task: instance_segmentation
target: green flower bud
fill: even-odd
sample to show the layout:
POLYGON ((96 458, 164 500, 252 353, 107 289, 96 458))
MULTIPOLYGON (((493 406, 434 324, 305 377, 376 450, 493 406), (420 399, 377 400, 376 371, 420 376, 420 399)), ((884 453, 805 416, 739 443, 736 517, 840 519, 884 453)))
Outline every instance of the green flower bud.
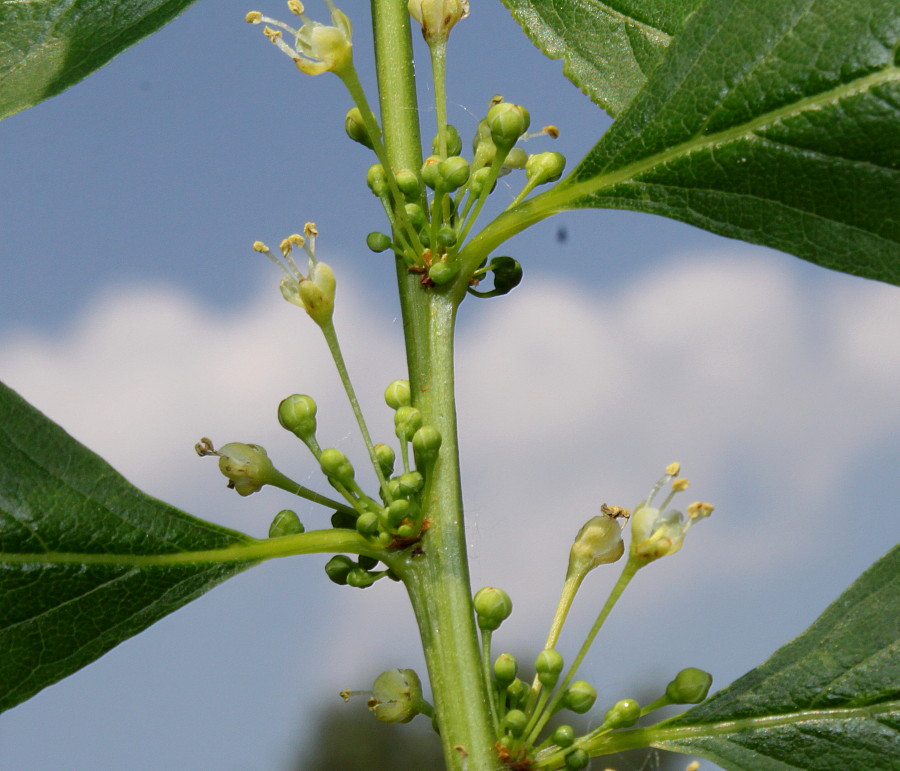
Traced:
POLYGON ((520 708, 525 706, 530 692, 530 686, 521 679, 516 678, 507 688, 508 705, 512 708, 520 708))
POLYGON ((449 157, 438 164, 438 179, 437 183, 438 189, 447 192, 451 192, 459 188, 467 182, 470 174, 470 169, 468 161, 463 157, 457 155, 449 157))
POLYGON ((411 510, 411 504, 406 500, 402 498, 392 501, 387 510, 387 520, 390 527, 395 528, 400 525, 402 521, 410 516, 411 510))
POLYGON ((397 537, 402 539, 411 538, 415 536, 417 532, 415 526, 408 524, 402 524, 396 530, 397 537))
POLYGON ((330 448, 323 450, 319 458, 320 466, 323 472, 328 478, 345 486, 350 485, 353 481, 355 475, 353 467, 343 452, 336 448, 330 448))
POLYGON ((420 472, 415 471, 402 474, 398 479, 400 494, 406 497, 409 497, 421 491, 424 485, 424 477, 420 472))
POLYGON ((375 512, 367 511, 359 515, 356 521, 356 526, 357 532, 366 537, 374 534, 378 531, 379 523, 379 517, 375 512))
POLYGON ((373 145, 366 129, 365 124, 360 111, 358 107, 353 107, 347 113, 345 119, 345 130, 350 139, 370 149, 373 149, 373 145))
POLYGON ((624 544, 619 523, 615 518, 605 515, 592 517, 579 531, 570 551, 567 579, 576 575, 583 578, 589 571, 602 564, 614 562, 620 558, 624 552, 624 544))
POLYGON ((228 486, 232 488, 242 496, 246 496, 256 492, 275 477, 277 473, 264 448, 258 445, 239 443, 227 443, 216 453, 219 457, 219 469, 229 480, 228 486))
MULTIPOLYGON (((320 326, 332 319, 336 287, 336 280, 332 269, 324 262, 314 262, 310 261, 309 277, 299 281, 298 293, 300 302, 310 317, 320 326)), ((282 292, 286 299, 297 304, 293 295, 291 283, 282 282, 282 292)))
POLYGON ((340 529, 354 529, 355 525, 356 517, 346 512, 340 511, 335 511, 331 516, 330 520, 332 527, 340 529))
POLYGON ((578 714, 582 714, 590 710, 597 698, 597 693, 594 687, 589 683, 583 680, 579 680, 572 683, 564 694, 563 701, 564 707, 578 714))
POLYGON ((420 469, 424 469, 436 460, 442 441, 441 435, 436 427, 429 425, 424 425, 415 432, 412 439, 412 443, 417 465, 420 469))
POLYGON ((306 441, 315 436, 317 425, 316 417, 317 407, 316 403, 309 395, 294 394, 281 401, 278 408, 278 419, 281 426, 295 434, 299 438, 306 441))
MULTIPOLYGON (((447 124, 445 128, 446 150, 446 155, 449 156, 459 155, 462 148, 462 141, 459 133, 455 126, 447 124)), ((435 135, 432 144, 432 151, 435 155, 439 155, 440 151, 439 142, 439 135, 435 135)))
POLYGON ((523 273, 520 263, 509 256, 498 256, 493 258, 485 270, 493 272, 494 289, 485 292, 469 289, 470 293, 478 297, 484 298, 498 296, 508 293, 521 282, 523 273))
POLYGON ((387 404, 391 409, 397 410, 401 407, 411 406, 411 395, 410 384, 408 380, 401 380, 397 379, 389 384, 384 393, 384 397, 387 404))
POLYGON ((545 649, 538 654, 535 663, 535 668, 538 679, 544 686, 553 687, 558 680, 564 665, 564 661, 562 655, 554 649, 545 649))
POLYGON ((422 416, 420 411, 414 407, 406 406, 401 406, 396 410, 394 419, 395 425, 395 432, 398 438, 402 441, 410 441, 415 433, 422 426, 422 416))
POLYGON ((386 234, 376 231, 368 233, 366 240, 367 245, 370 250, 376 253, 380 253, 390 248, 392 244, 390 237, 386 234))
POLYGON ((409 219, 412 225, 417 229, 423 228, 428 222, 424 209, 419 204, 413 203, 407 203, 404 208, 409 219))
POLYGON ((379 443, 374 446, 374 450, 376 459, 383 474, 386 478, 390 477, 393 472, 395 460, 395 454, 392 448, 386 444, 379 443))
POLYGON ((439 182, 440 177, 439 166, 442 159, 436 155, 432 155, 425 160, 421 169, 421 175, 424 182, 430 189, 435 189, 439 182))
POLYGON ((375 196, 381 198, 387 195, 389 189, 388 182, 385 170, 381 164, 374 164, 368 170, 366 180, 368 186, 375 196))
POLYGON ((491 180, 491 187, 488 193, 492 192, 496 186, 496 179, 492 179, 490 168, 478 168, 471 176, 469 188, 471 194, 477 198, 481 196, 485 186, 491 180))
POLYGON ((575 739, 574 729, 569 725, 559 725, 554 731, 550 738, 552 743, 564 748, 571 746, 575 739))
POLYGON ((325 566, 325 570, 326 574, 330 580, 339 585, 346 585, 348 575, 356 566, 352 560, 346 555, 336 555, 329 560, 325 566))
POLYGON ((712 675, 697 668, 686 668, 679 672, 666 688, 666 696, 672 704, 694 704, 704 701, 712 684, 712 675))
POLYGON ((624 699, 615 703, 606 713, 604 723, 609 729, 618 728, 629 727, 635 724, 640 717, 641 709, 637 701, 630 699, 624 699))
POLYGON ((458 233, 454 228, 445 225, 440 228, 437 235, 437 240, 440 245, 447 247, 455 246, 458 240, 458 233))
POLYGON ((493 631, 497 629, 506 618, 512 613, 512 603, 507 593, 501 589, 493 587, 484 587, 477 592, 474 597, 474 607, 477 617, 477 622, 480 629, 493 631))
POLYGON ((453 281, 459 273, 459 264, 454 262, 452 263, 443 261, 439 261, 432 264, 428 271, 429 277, 435 285, 441 286, 449 283, 453 281))
POLYGON ((510 732, 513 736, 517 737, 522 735, 528 723, 528 718, 524 711, 517 709, 510 709, 503 719, 502 726, 510 732))
POLYGON ((466 17, 469 11, 469 5, 468 0, 408 0, 408 11, 412 16, 422 27, 422 35, 429 44, 437 42, 446 41, 451 30, 459 20, 466 17))
POLYGON ((407 169, 401 169, 395 173, 396 182, 400 190, 409 201, 417 201, 421 194, 420 182, 415 173, 407 169))
POLYGON ((277 513, 270 526, 268 536, 272 538, 298 534, 305 532, 305 529, 296 512, 285 509, 277 513))
POLYGON ((501 688, 505 688, 515 680, 517 673, 517 660, 510 654, 504 653, 499 655, 494 663, 494 673, 497 684, 501 688))
POLYGON ((565 756, 565 768, 569 771, 579 771, 588 767, 590 763, 590 757, 587 751, 581 748, 577 748, 565 756))
POLYGON ((527 179, 537 185, 555 181, 561 177, 567 161, 564 156, 557 152, 542 152, 529 157, 525 166, 527 179))
POLYGON ((529 157, 526 151, 521 147, 516 146, 510 150, 503 162, 502 167, 508 171, 514 169, 522 169, 527 167, 529 157))
POLYGON ((425 248, 429 248, 431 244, 430 229, 427 225, 417 231, 417 233, 420 241, 425 248))
POLYGON ((357 559, 358 566, 364 570, 371 570, 377 566, 379 561, 377 558, 365 555, 360 555, 357 559))
POLYGON ((346 584, 351 587, 364 589, 370 587, 377 579, 377 577, 363 569, 355 566, 347 575, 346 580, 346 584))
POLYGON ((508 151, 527 130, 530 124, 530 117, 528 112, 524 107, 507 102, 501 102, 492 106, 487 113, 486 120, 491 133, 491 139, 498 148, 508 151))
POLYGON ((386 723, 407 723, 418 714, 429 709, 423 697, 420 679, 413 669, 393 669, 382 673, 375 680, 368 706, 378 721, 386 723))

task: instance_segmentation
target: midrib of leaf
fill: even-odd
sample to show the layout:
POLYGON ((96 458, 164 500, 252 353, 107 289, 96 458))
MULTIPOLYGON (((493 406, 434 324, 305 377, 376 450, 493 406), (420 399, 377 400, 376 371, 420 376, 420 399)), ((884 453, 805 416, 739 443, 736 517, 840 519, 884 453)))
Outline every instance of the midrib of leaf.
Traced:
POLYGON ((266 540, 255 540, 218 549, 157 554, 93 553, 52 552, 40 553, 0 553, 0 563, 52 565, 73 564, 135 567, 149 567, 210 564, 266 560, 272 558, 324 552, 349 552, 368 555, 384 560, 386 554, 357 533, 331 529, 266 540))
POLYGON ((603 13, 620 21, 627 26, 640 30, 651 36, 664 40, 667 45, 671 41, 672 36, 658 28, 627 15, 607 4, 592 0, 591 4, 599 9, 599 13, 603 13))
MULTIPOLYGON (((876 86, 887 83, 900 76, 900 68, 891 66, 884 69, 782 107, 763 114, 753 120, 720 132, 701 137, 697 137, 607 173, 602 173, 584 181, 565 184, 531 200, 539 210, 547 209, 554 211, 577 199, 630 180, 653 168, 708 149, 746 137, 758 129, 781 120, 797 116, 808 110, 819 108, 857 94, 863 93, 876 86)), ((810 153, 814 151, 798 148, 798 152, 810 153)), ((866 162, 852 161, 857 165, 866 162)))

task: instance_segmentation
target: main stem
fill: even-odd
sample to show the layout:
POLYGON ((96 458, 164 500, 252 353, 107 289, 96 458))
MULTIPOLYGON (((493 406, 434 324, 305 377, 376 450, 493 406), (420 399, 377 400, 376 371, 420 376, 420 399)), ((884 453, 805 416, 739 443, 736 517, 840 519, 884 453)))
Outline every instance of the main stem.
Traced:
MULTIPOLYGON (((453 355, 456 310, 461 298, 423 287, 417 275, 409 273, 398 259, 398 281, 410 379, 415 406, 422 412, 423 422, 438 428, 443 439, 439 455, 428 475, 424 499, 424 515, 430 524, 421 544, 422 554, 412 559, 403 575, 420 630, 447 768, 452 771, 490 771, 501 768, 494 746, 487 687, 480 670, 480 656, 473 614, 464 529, 455 406, 453 355)), ((418 170, 422 162, 412 61, 412 45, 406 0, 371 0, 383 133, 391 167, 418 170)))

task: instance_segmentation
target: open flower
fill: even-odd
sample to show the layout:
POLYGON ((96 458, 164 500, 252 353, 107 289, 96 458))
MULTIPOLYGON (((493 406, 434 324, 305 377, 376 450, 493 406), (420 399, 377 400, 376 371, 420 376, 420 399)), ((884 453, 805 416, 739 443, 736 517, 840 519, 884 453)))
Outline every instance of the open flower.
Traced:
POLYGON ((347 16, 333 5, 332 0, 325 0, 331 12, 332 25, 325 25, 306 16, 303 4, 297 0, 289 0, 287 4, 290 11, 304 22, 297 30, 284 23, 253 11, 246 15, 246 21, 255 24, 264 23, 263 32, 269 40, 294 61, 298 69, 313 76, 330 70, 340 75, 352 67, 352 44, 351 40, 352 26, 347 16), (288 44, 283 38, 284 31, 293 37, 293 45, 288 44))
POLYGON ((303 308, 320 327, 329 322, 333 316, 336 281, 332 269, 326 264, 317 260, 315 256, 315 240, 318 232, 314 223, 307 223, 304 228, 305 238, 298 234, 294 234, 283 240, 280 245, 281 259, 275 256, 264 242, 258 241, 253 244, 254 250, 265 255, 282 270, 284 276, 281 280, 280 287, 283 297, 291 303, 303 308), (292 256, 294 246, 302 247, 308 256, 308 275, 304 276, 292 256))
POLYGON ((638 560, 645 564, 665 556, 676 553, 681 547, 686 533, 693 523, 710 515, 714 507, 709 503, 695 502, 688 506, 686 515, 679 511, 666 508, 676 494, 686 489, 689 484, 687 479, 677 478, 680 470, 679 464, 673 462, 666 470, 666 474, 656 483, 646 500, 637 507, 631 518, 632 538, 630 550, 631 558, 638 560), (653 506, 654 499, 663 487, 671 481, 671 492, 658 507, 653 506))

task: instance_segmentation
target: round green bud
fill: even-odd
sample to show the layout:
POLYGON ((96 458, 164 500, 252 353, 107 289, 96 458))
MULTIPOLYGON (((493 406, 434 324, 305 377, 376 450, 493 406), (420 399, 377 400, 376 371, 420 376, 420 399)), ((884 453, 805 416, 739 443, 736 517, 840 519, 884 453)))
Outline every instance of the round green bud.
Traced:
POLYGON ((398 482, 400 495, 407 497, 412 496, 421 491, 424 485, 424 477, 420 472, 416 471, 405 473, 398 478, 398 482))
POLYGON ((409 501, 401 498, 393 501, 389 506, 387 512, 387 519, 389 526, 395 528, 400 525, 402 521, 410 516, 411 508, 409 501))
POLYGON ((446 192, 450 192, 456 190, 467 182, 469 178, 470 172, 469 162, 464 157, 456 155, 448 158, 442 161, 438 164, 438 179, 437 184, 439 189, 446 192))
POLYGON ((427 225, 418 230, 417 233, 420 241, 425 248, 429 248, 431 244, 430 228, 427 225))
POLYGON ((524 107, 507 102, 501 102, 492 106, 488 112, 486 118, 491 134, 491 138, 497 147, 508 151, 527 130, 530 124, 530 117, 528 112, 524 107))
POLYGON ((694 704, 704 701, 712 684, 712 675, 697 668, 686 668, 679 672, 666 688, 666 696, 672 704, 694 704))
POLYGON ((516 146, 510 150, 503 162, 503 167, 507 169, 522 169, 526 167, 529 157, 524 148, 516 146))
POLYGON ((320 466, 324 474, 330 479, 346 486, 352 483, 354 476, 354 470, 352 465, 343 452, 336 448, 330 448, 323 450, 319 458, 320 466))
POLYGON ((450 226, 444 225, 439 230, 437 236, 437 240, 440 246, 451 247, 457 244, 458 238, 458 234, 456 230, 450 226))
POLYGON ((396 172, 395 177, 398 186, 400 190, 407 199, 411 201, 417 200, 421 194, 421 189, 419 180, 415 173, 408 169, 402 169, 396 172))
POLYGON ((277 474, 264 448, 258 445, 239 443, 229 443, 218 449, 219 469, 229 480, 228 486, 232 488, 242 496, 246 496, 258 491, 277 474))
POLYGON ((356 517, 349 513, 342 511, 335 511, 331 516, 330 520, 333 528, 342 529, 354 529, 355 525, 356 517))
POLYGON ((562 655, 554 649, 545 649, 538 654, 535 663, 535 668, 538 679, 544 686, 551 687, 555 685, 564 666, 564 661, 562 655))
POLYGON ((502 722, 503 727, 509 731, 513 736, 517 737, 522 735, 528 723, 528 718, 524 711, 517 709, 512 709, 507 712, 502 722))
POLYGON ((415 536, 417 532, 415 526, 410 524, 403 524, 396 528, 396 533, 399 538, 404 539, 411 538, 415 536))
POLYGON ((578 575, 582 577, 599 565, 616 561, 624 554, 624 544, 621 533, 622 529, 615 518, 605 515, 592 517, 579 531, 570 550, 567 578, 578 575))
POLYGON ((459 273, 459 264, 454 262, 452 263, 443 261, 439 261, 432 264, 428 271, 429 277, 435 285, 444 285, 453 281, 459 273))
POLYGON ((425 212, 421 205, 414 203, 407 203, 404 208, 409 219, 412 225, 417 229, 423 228, 428 222, 425 212))
POLYGON ((410 441, 415 433, 422 426, 422 416, 419 410, 410 406, 401 406, 396 410, 394 419, 395 425, 395 432, 398 438, 402 441, 410 441))
POLYGON ((270 525, 268 535, 271 538, 300 534, 306 531, 296 512, 292 510, 286 509, 278 512, 270 525))
POLYGON ((377 577, 363 569, 355 566, 347 575, 346 580, 346 584, 351 587, 364 589, 370 587, 377 579, 377 577))
POLYGON ((516 678, 507 688, 507 692, 508 702, 511 708, 520 708, 525 706, 530 692, 530 686, 521 679, 516 678))
POLYGON ((391 447, 382 443, 374 445, 374 450, 376 459, 383 474, 386 478, 391 476, 393 472, 395 461, 395 453, 391 447))
POLYGON ((473 196, 478 197, 482 195, 484 188, 490 180, 491 187, 488 193, 492 192, 496 186, 496 179, 492 179, 490 168, 481 168, 472 173, 469 189, 473 196))
POLYGON ((437 457, 442 441, 441 435, 436 427, 429 425, 424 425, 415 432, 412 439, 412 443, 417 465, 423 468, 434 462, 437 457))
POLYGON ((385 723, 406 723, 422 711, 425 706, 420 679, 413 669, 394 669, 381 673, 375 680, 368 706, 378 720, 385 723))
POLYGON ((557 152, 542 152, 529 157, 525 166, 526 178, 536 184, 542 184, 558 180, 561 176, 566 164, 565 156, 557 152))
POLYGON ((366 243, 369 249, 376 253, 380 253, 390 248, 392 244, 390 237, 386 234, 378 231, 373 231, 368 234, 366 238, 366 243))
POLYGON ((523 272, 520 263, 514 259, 508 256, 499 256, 492 259, 492 268, 494 275, 494 290, 500 294, 506 294, 518 285, 522 281, 523 272))
POLYGON ((380 531, 372 540, 379 548, 387 548, 391 544, 395 537, 390 533, 386 531, 380 531))
POLYGON ((517 671, 517 660, 511 654, 505 653, 501 653, 494 662, 494 673, 497 684, 501 688, 505 688, 516 679, 517 671))
POLYGON ((431 189, 435 189, 439 183, 440 179, 439 165, 442 159, 436 155, 432 155, 425 160, 421 169, 421 174, 423 182, 431 189))
POLYGON ((400 484, 399 479, 395 478, 387 480, 387 489, 389 494, 391 498, 396 498, 402 495, 400 488, 400 484))
POLYGON ((385 400, 388 406, 394 410, 411 405, 411 395, 410 384, 408 380, 402 380, 398 379, 390 383, 385 390, 384 395, 385 400))
POLYGON ((377 532, 379 525, 379 517, 375 512, 367 511, 359 515, 356 521, 356 529, 362 536, 370 536, 377 532))
POLYGON ((364 570, 370 570, 374 568, 378 565, 379 560, 377 558, 365 555, 360 555, 357 559, 358 566, 364 570))
POLYGON ((512 603, 507 593, 501 589, 493 587, 484 587, 475 594, 473 603, 477 618, 477 622, 480 629, 493 631, 497 629, 512 612, 512 603))
MULTIPOLYGON (((458 131, 454 125, 447 124, 445 128, 446 149, 448 157, 460 154, 462 147, 462 140, 458 131)), ((432 144, 432 151, 435 155, 439 155, 440 151, 439 135, 435 135, 432 144)))
POLYGON ((368 169, 366 180, 368 186, 375 196, 381 198, 387 195, 389 190, 387 177, 384 169, 381 164, 374 164, 368 169))
POLYGON ((370 149, 374 149, 366 128, 360 111, 358 107, 353 107, 347 113, 345 119, 345 130, 350 139, 370 149))
POLYGON ((571 746, 575 739, 574 729, 569 725, 559 725, 554 731, 550 738, 552 742, 560 747, 565 748, 571 746))
POLYGON ((326 574, 330 580, 339 585, 346 585, 348 575, 356 566, 352 560, 346 555, 336 555, 329 560, 325 566, 325 570, 326 574))
POLYGON ((590 763, 590 756, 587 751, 581 748, 577 748, 565 756, 565 768, 569 771, 579 771, 588 767, 590 763))
POLYGON ((572 683, 566 691, 563 698, 563 703, 564 707, 578 714, 582 714, 590 710, 597 698, 597 693, 594 687, 589 683, 583 680, 579 680, 572 683))
POLYGON ((314 436, 317 428, 316 416, 317 410, 316 402, 309 395, 293 394, 280 402, 278 409, 278 418, 280 425, 300 438, 305 440, 314 436))
POLYGON ((615 703, 606 713, 604 724, 609 728, 619 728, 628 727, 634 725, 640 717, 641 709, 637 701, 630 699, 624 699, 615 703))

